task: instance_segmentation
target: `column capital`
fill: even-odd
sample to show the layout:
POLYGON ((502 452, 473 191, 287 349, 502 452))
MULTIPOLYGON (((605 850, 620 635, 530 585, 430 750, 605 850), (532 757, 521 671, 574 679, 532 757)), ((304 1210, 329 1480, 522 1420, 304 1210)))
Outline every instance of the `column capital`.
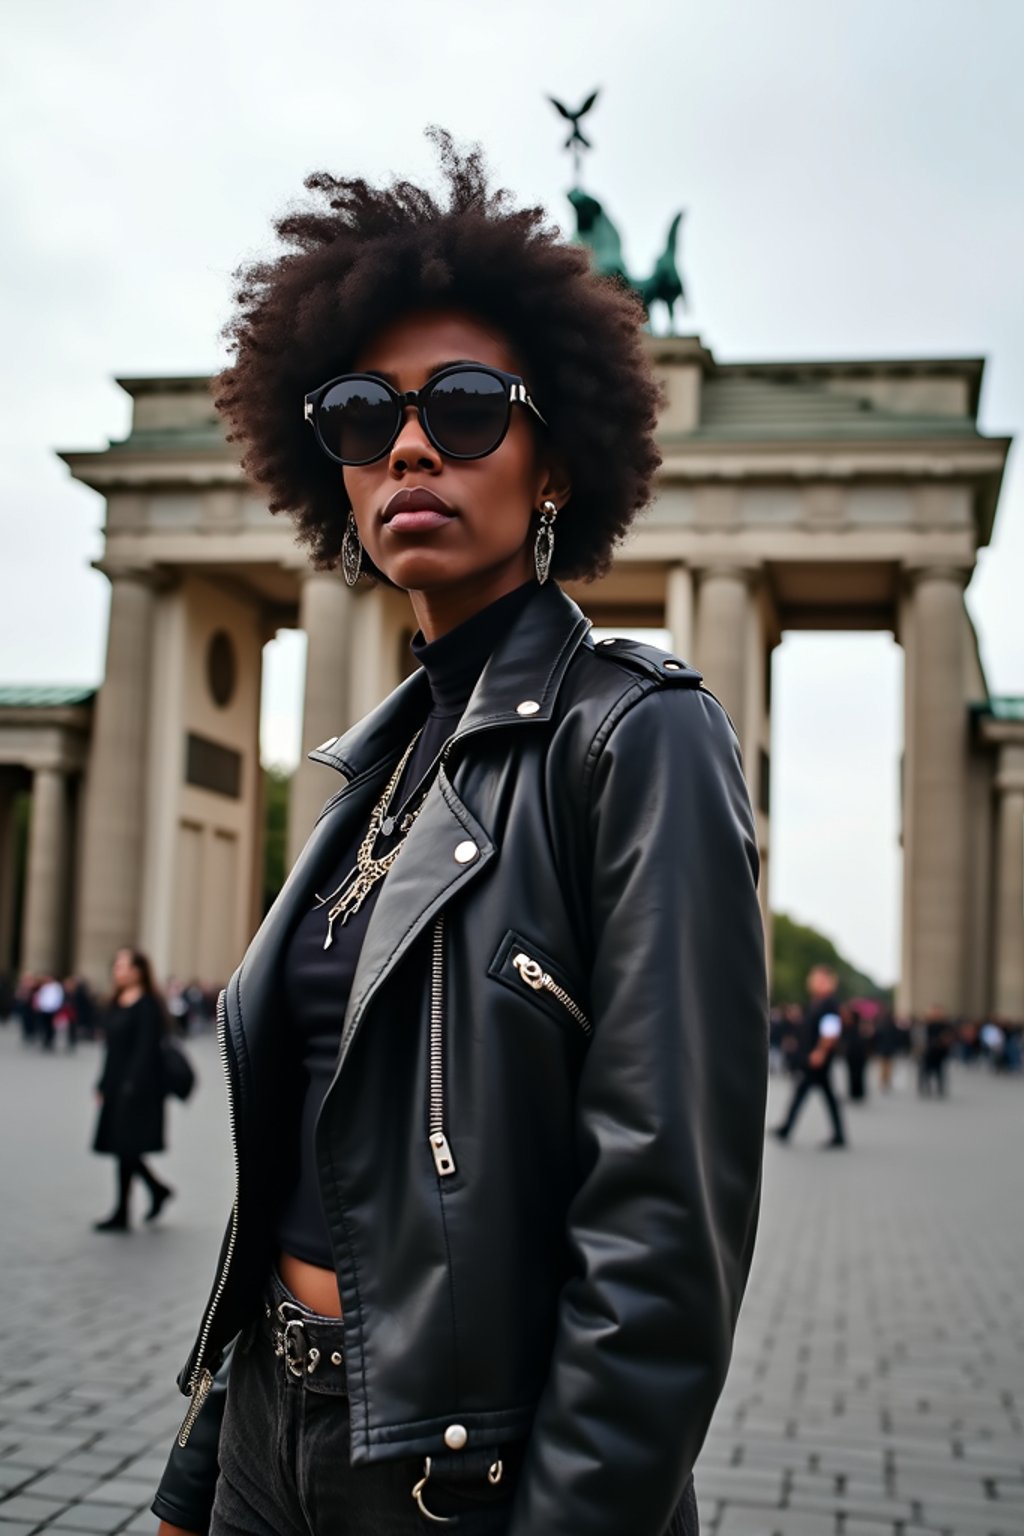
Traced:
POLYGON ((346 587, 340 564, 330 568, 319 568, 312 563, 309 552, 305 547, 296 544, 277 560, 278 567, 291 575, 301 584, 318 580, 335 581, 346 587))
POLYGON ((749 591, 755 587, 761 575, 763 568, 760 563, 745 563, 739 560, 709 560, 690 562, 690 569, 698 588, 702 588, 709 582, 720 580, 735 582, 749 591))
POLYGON ((903 577, 912 589, 926 582, 945 582, 958 585, 962 590, 966 587, 973 573, 972 567, 930 562, 915 564, 907 562, 903 566, 903 577))
POLYGON ((133 584, 154 592, 165 590, 173 584, 173 578, 169 572, 163 571, 154 566, 140 566, 117 560, 111 560, 104 558, 92 562, 92 567, 108 578, 112 585, 119 583, 133 584))
POLYGON ((996 773, 993 782, 993 787, 997 795, 1024 794, 1024 740, 1018 741, 1003 741, 999 748, 996 773))

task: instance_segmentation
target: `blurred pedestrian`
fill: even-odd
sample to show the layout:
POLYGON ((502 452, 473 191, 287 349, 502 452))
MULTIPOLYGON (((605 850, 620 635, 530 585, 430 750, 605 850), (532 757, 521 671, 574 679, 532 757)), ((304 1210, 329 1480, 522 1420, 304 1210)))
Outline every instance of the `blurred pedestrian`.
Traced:
POLYGON ((946 1096, 946 1064, 952 1046, 954 1035, 953 1027, 940 1006, 934 1004, 926 1014, 922 1051, 919 1063, 918 1089, 921 1096, 930 1096, 933 1088, 939 1097, 946 1096))
POLYGON ((865 1017, 863 1009, 854 1002, 843 1006, 840 1012, 843 1023, 842 1052, 846 1061, 849 1089, 849 1099, 853 1102, 864 1102, 867 1096, 866 1073, 874 1032, 874 1028, 870 1020, 865 1017))
POLYGON ((36 991, 33 1003, 41 1046, 44 1051, 54 1051, 57 1017, 64 1005, 64 988, 54 977, 46 977, 36 991))
POLYGON ((875 1048, 879 1064, 879 1083, 882 1090, 887 1093, 891 1089, 894 1059, 900 1048, 899 1031, 891 1010, 885 1009, 879 1019, 876 1027, 875 1048))
POLYGON ((40 979, 30 973, 24 973, 20 978, 14 995, 13 1011, 20 1023, 23 1043, 28 1044, 34 1037, 36 1030, 36 1019, 34 1000, 40 979))
POLYGON ((806 980, 810 1000, 804 1014, 797 1059, 800 1073, 785 1120, 772 1129, 772 1135, 781 1142, 787 1142, 794 1128, 807 1095, 816 1088, 824 1096, 834 1131, 831 1139, 823 1145, 826 1149, 842 1148, 847 1145, 841 1113, 830 1079, 831 1061, 841 1042, 842 1024, 837 993, 838 973, 830 966, 822 964, 813 967, 806 980))
POLYGON ((151 1222, 174 1192, 145 1165, 142 1154, 164 1150, 164 1091, 161 1044, 166 1021, 147 956, 126 947, 116 954, 112 969, 113 997, 103 1021, 107 1053, 97 1091, 101 1106, 92 1150, 118 1158, 117 1205, 110 1216, 94 1225, 98 1232, 128 1231, 130 1220, 130 1190, 136 1176, 142 1179, 150 1193, 150 1207, 145 1219, 151 1222))
POLYGON ((799 1004, 793 1003, 785 1006, 780 1040, 784 1072, 791 1077, 799 1075, 798 1063, 800 1054, 800 1040, 802 1027, 803 1011, 799 1004))
POLYGON ((93 1039, 96 1031, 96 1000, 88 983, 81 975, 69 978, 65 988, 73 1003, 75 1031, 76 1039, 93 1039))

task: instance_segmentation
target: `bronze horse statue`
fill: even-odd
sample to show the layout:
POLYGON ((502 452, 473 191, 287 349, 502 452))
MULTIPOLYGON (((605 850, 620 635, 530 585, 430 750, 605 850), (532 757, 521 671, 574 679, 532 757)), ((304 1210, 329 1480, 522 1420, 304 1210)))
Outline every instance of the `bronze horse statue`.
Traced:
POLYGON ((675 302, 686 304, 684 284, 675 258, 683 211, 676 213, 671 221, 664 248, 648 278, 636 278, 631 275, 625 265, 619 232, 599 201, 576 186, 567 194, 576 216, 576 240, 590 250, 594 266, 600 273, 625 283, 638 294, 649 317, 653 303, 662 302, 668 310, 670 330, 673 324, 675 302))

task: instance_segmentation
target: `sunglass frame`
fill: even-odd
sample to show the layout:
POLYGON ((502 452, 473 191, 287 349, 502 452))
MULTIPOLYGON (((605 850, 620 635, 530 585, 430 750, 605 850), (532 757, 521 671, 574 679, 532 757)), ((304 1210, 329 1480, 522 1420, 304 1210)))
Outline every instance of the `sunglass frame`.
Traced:
POLYGON ((487 457, 500 446, 509 430, 512 404, 520 404, 528 408, 546 428, 548 423, 533 400, 522 377, 488 365, 473 363, 455 363, 434 373, 419 390, 400 392, 377 374, 357 372, 347 373, 334 377, 304 397, 304 418, 313 428, 318 445, 327 456, 346 467, 362 467, 376 462, 389 452, 401 433, 407 407, 414 407, 429 441, 445 457, 463 462, 487 457), (446 448, 437 438, 430 424, 428 410, 431 395, 441 381, 456 374, 468 372, 485 374, 500 380, 507 388, 505 422, 494 444, 478 453, 461 454, 446 448), (328 446, 320 427, 319 408, 328 392, 338 384, 353 381, 373 382, 383 388, 398 406, 394 431, 380 451, 368 458, 356 460, 343 458, 328 446))

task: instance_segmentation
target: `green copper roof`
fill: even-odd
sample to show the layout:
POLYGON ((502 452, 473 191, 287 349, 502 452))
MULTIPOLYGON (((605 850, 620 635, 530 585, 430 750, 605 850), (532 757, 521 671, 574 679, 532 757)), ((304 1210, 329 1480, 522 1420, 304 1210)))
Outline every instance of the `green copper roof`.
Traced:
POLYGON ((972 706, 976 713, 1001 721, 1014 722, 1024 722, 1024 696, 994 696, 972 706))
POLYGON ((840 394, 802 379, 764 379, 725 372, 704 378, 701 394, 701 419, 693 438, 724 440, 744 440, 828 438, 874 440, 977 435, 973 421, 968 417, 894 412, 881 409, 871 401, 840 394))
POLYGON ((89 703, 94 698, 97 690, 79 685, 0 685, 0 708, 44 708, 67 707, 89 703))
POLYGON ((227 446, 225 432, 218 422, 212 422, 203 426, 191 425, 185 428, 172 426, 159 430, 132 431, 127 439, 111 441, 107 451, 113 454, 124 453, 159 453, 171 450, 175 452, 203 452, 225 450, 227 446))

